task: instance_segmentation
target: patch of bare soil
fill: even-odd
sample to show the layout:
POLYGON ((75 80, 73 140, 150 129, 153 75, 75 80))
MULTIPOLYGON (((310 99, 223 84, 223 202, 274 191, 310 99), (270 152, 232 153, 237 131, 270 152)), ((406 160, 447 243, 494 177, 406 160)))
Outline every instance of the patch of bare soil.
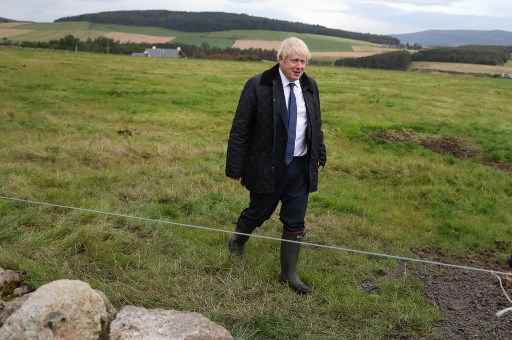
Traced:
POLYGON ((512 164, 510 163, 505 162, 501 161, 488 161, 484 163, 500 170, 508 172, 512 172, 512 164))
POLYGON ((459 159, 475 159, 481 163, 503 171, 512 172, 512 164, 501 161, 493 161, 485 160, 485 157, 482 157, 482 152, 475 146, 460 138, 454 137, 438 136, 426 135, 407 130, 387 130, 371 133, 370 137, 375 140, 394 143, 401 143, 408 142, 420 145, 434 152, 442 154, 449 154, 459 159))
POLYGON ((358 58, 365 57, 377 54, 381 53, 380 52, 370 51, 341 51, 337 52, 312 52, 312 58, 329 58, 327 57, 336 58, 358 58))
POLYGON ((278 50, 279 47, 282 41, 257 40, 248 40, 244 39, 242 40, 236 40, 232 47, 235 48, 244 49, 248 49, 252 48, 256 49, 273 50, 278 50))
POLYGON ((369 52, 382 53, 394 51, 396 51, 399 49, 383 47, 379 46, 368 46, 362 45, 364 46, 353 46, 352 49, 356 52, 369 52))
POLYGON ((32 32, 31 30, 20 29, 10 28, 1 28, 0 26, 0 38, 6 38, 13 37, 18 35, 25 34, 32 32))
POLYGON ((30 23, 22 22, 10 22, 6 23, 0 23, 0 29, 5 28, 11 28, 16 27, 22 25, 28 24, 30 23))
POLYGON ((130 33, 120 32, 110 32, 106 34, 106 37, 122 43, 147 43, 151 44, 168 43, 173 41, 176 38, 174 37, 156 36, 150 35, 130 33))
POLYGON ((443 154, 450 154, 460 159, 465 159, 474 157, 480 152, 471 146, 465 144, 463 140, 457 138, 451 137, 436 137, 434 138, 425 138, 420 141, 421 145, 435 152, 443 154))
MULTIPOLYGON (((495 313, 511 306, 501 290, 498 280, 491 274, 430 266, 418 266, 416 268, 416 275, 424 283, 426 295, 431 302, 439 308, 442 318, 435 326, 435 332, 443 339, 459 340, 468 339, 512 339, 512 312, 498 318, 495 313)), ((454 263, 506 272, 508 268, 503 264, 498 264, 492 253, 484 254, 476 254, 460 259, 449 258, 430 249, 417 250, 417 255, 422 258, 427 258, 446 263, 454 263)), ((508 295, 512 294, 512 290, 508 289, 508 295)))
POLYGON ((436 72, 455 73, 466 74, 485 75, 498 76, 504 74, 512 74, 512 67, 472 64, 457 63, 439 62, 413 62, 410 69, 417 71, 436 72))

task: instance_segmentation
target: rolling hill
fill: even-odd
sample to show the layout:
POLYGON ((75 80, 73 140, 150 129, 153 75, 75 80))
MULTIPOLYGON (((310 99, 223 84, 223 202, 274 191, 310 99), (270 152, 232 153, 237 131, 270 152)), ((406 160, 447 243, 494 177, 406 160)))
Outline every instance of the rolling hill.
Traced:
POLYGON ((324 35, 264 30, 235 30, 208 32, 186 32, 157 27, 104 24, 85 22, 59 22, 55 23, 19 23, 14 27, 6 23, 0 25, 0 40, 4 37, 14 41, 44 41, 57 40, 69 34, 84 40, 89 38, 93 39, 102 36, 125 42, 129 41, 136 42, 145 42, 150 44, 168 42, 184 45, 192 45, 199 46, 205 43, 212 47, 223 48, 236 47, 241 48, 258 47, 266 49, 273 49, 279 41, 292 35, 303 39, 308 45, 316 58, 331 59, 342 56, 358 56, 378 53, 384 50, 380 45, 364 41, 324 35))
POLYGON ((81 21, 96 23, 141 26, 150 26, 159 27, 186 32, 212 32, 232 30, 263 30, 292 32, 324 35, 366 41, 380 44, 399 45, 399 39, 389 36, 360 33, 328 28, 323 26, 286 21, 240 14, 217 12, 185 12, 158 10, 144 10, 142 11, 114 11, 79 15, 57 19, 56 22, 81 21))
POLYGON ((0 23, 3 23, 14 22, 16 21, 11 19, 0 17, 0 23))
POLYGON ((399 39, 403 43, 417 43, 423 46, 449 46, 472 45, 499 45, 508 46, 512 45, 512 32, 500 30, 483 31, 475 30, 428 30, 420 32, 404 34, 394 34, 393 36, 399 39))

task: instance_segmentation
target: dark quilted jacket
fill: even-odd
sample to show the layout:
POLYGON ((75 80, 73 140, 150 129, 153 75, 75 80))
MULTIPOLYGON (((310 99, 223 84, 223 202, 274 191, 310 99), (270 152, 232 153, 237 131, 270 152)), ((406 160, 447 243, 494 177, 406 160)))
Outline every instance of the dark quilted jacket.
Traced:
MULTIPOLYGON (((284 94, 277 64, 272 68, 248 80, 243 89, 233 122, 228 142, 226 166, 226 175, 231 178, 242 179, 242 183, 248 190, 258 193, 269 193, 273 191, 275 182, 285 170, 284 156, 287 140, 287 129, 285 123, 287 119, 287 112, 284 94)), ((317 191, 318 182, 318 168, 326 164, 326 153, 321 126, 321 115, 319 95, 316 82, 304 73, 300 80, 307 111, 307 127, 306 131, 308 150, 307 157, 309 184, 309 192, 317 191)))

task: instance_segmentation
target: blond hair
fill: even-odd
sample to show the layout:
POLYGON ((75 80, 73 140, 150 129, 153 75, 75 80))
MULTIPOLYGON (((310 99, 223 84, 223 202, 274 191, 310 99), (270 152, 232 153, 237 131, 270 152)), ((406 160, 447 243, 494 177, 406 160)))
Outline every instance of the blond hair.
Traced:
POLYGON ((311 54, 306 44, 300 39, 295 37, 291 37, 282 41, 282 42, 277 52, 277 57, 278 61, 286 58, 291 55, 295 55, 304 56, 308 61, 311 57, 311 54))

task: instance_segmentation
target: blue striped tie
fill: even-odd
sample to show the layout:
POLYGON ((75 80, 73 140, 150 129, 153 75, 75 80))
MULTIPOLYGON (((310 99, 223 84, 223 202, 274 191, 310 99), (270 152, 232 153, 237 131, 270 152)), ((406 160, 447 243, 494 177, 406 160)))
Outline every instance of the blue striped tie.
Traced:
POLYGON ((294 155, 295 144, 296 132, 297 114, 297 110, 296 99, 294 93, 294 89, 295 83, 289 83, 290 91, 288 107, 288 135, 286 148, 285 159, 285 164, 288 165, 292 162, 294 155))

